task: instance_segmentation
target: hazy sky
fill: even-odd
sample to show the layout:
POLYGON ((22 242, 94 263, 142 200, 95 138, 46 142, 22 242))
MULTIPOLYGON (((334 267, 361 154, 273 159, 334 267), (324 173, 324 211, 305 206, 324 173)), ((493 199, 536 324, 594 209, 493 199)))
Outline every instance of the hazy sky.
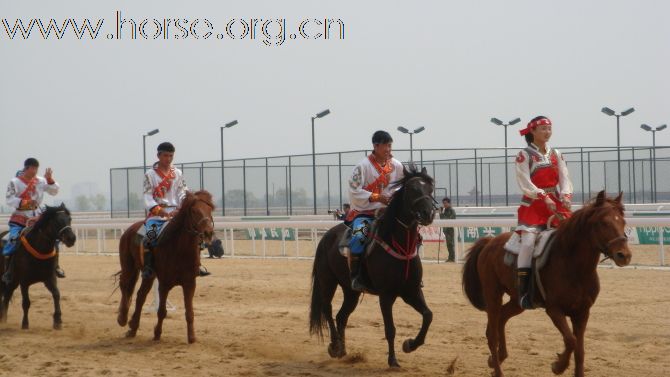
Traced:
MULTIPOLYGON (((371 132, 380 128, 394 131, 396 148, 408 148, 409 140, 394 130, 398 126, 428 128, 415 138, 415 147, 440 148, 502 146, 503 129, 488 122, 493 115, 504 120, 521 117, 524 125, 534 115, 545 114, 554 121, 554 145, 577 146, 616 145, 615 120, 599 112, 603 105, 620 111, 634 105, 636 112, 622 120, 622 145, 650 145, 651 135, 639 129, 641 122, 656 125, 670 122, 670 34, 667 21, 669 1, 435 1, 394 3, 389 1, 233 1, 58 1, 24 2, 0 0, 0 19, 12 27, 18 17, 27 25, 31 18, 53 19, 104 19, 99 38, 78 40, 69 30, 61 40, 43 40, 36 26, 28 40, 8 38, 5 25, 0 25, 0 126, 3 134, 0 152, 0 180, 4 186, 28 155, 37 157, 44 167, 51 166, 63 188, 62 199, 68 199, 73 184, 92 181, 108 196, 109 168, 141 165, 142 133, 158 127, 161 134, 148 139, 149 162, 158 142, 169 140, 177 146, 177 161, 215 160, 219 157, 219 125, 236 118, 240 125, 226 131, 226 158, 310 153, 310 116, 327 107, 332 113, 317 122, 317 150, 323 152, 368 148, 371 132), (260 35, 256 40, 208 39, 108 40, 106 36, 116 30, 116 11, 139 22, 145 18, 208 19, 217 33, 224 34, 229 19, 285 18, 289 32, 295 32, 302 19, 342 19, 345 32, 343 40, 288 40, 281 46, 265 46, 260 35)), ((658 145, 670 145, 670 132, 664 131, 657 136, 658 145)), ((510 147, 522 147, 522 140, 515 131, 510 134, 510 147)))

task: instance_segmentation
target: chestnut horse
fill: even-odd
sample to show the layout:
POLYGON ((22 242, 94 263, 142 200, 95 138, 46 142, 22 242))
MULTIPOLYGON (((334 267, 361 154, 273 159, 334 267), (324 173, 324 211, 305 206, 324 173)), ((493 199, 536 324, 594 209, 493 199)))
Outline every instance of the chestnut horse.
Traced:
MULTIPOLYGON (((16 288, 20 286, 22 297, 22 306, 23 310, 22 329, 29 329, 29 323, 28 314, 31 303, 29 296, 29 287, 35 283, 42 282, 52 295, 54 303, 53 328, 59 330, 62 326, 60 302, 60 292, 57 285, 57 278, 55 272, 58 251, 56 245, 58 240, 62 241, 67 247, 72 247, 76 241, 76 236, 71 227, 71 214, 64 204, 57 207, 46 206, 43 212, 33 226, 28 228, 22 240, 18 240, 13 257, 14 269, 11 284, 4 284, 0 279, 0 318, 0 322, 6 322, 9 303, 16 288)), ((4 261, 0 265, 0 277, 4 272, 4 261)))
MULTIPOLYGON (((379 302, 384 322, 385 334, 388 345, 388 364, 392 367, 399 367, 394 349, 395 329, 392 311, 393 304, 399 296, 409 305, 422 315, 422 326, 416 338, 406 340, 401 348, 407 353, 414 351, 423 344, 432 319, 432 313, 426 305, 422 289, 422 266, 420 258, 415 252, 419 225, 428 225, 432 223, 435 212, 434 199, 432 195, 434 185, 433 181, 424 168, 419 172, 412 166, 409 171, 405 170, 404 178, 395 184, 400 187, 393 196, 389 205, 373 226, 370 237, 378 241, 371 245, 365 260, 368 280, 375 294, 379 294, 379 302), (396 257, 386 251, 379 241, 394 246, 396 257), (401 252, 405 259, 398 259, 401 252)), ((340 224, 327 231, 319 243, 316 251, 312 275, 312 293, 310 311, 310 333, 321 337, 326 326, 330 332, 331 342, 328 347, 329 356, 340 358, 346 355, 345 334, 348 318, 357 306, 360 293, 351 289, 350 273, 346 258, 340 254, 339 244, 347 228, 345 224, 340 224), (334 322, 332 314, 332 299, 339 284, 343 292, 344 300, 334 322)))
MULTIPOLYGON (((575 376, 584 376, 584 335, 591 307, 595 302, 600 289, 597 267, 601 253, 615 262, 618 267, 630 264, 631 256, 625 232, 624 208, 622 204, 622 193, 614 199, 608 198, 602 190, 594 200, 576 212, 559 226, 554 233, 547 262, 540 272, 541 282, 546 294, 546 299, 537 298, 543 303, 547 314, 563 336, 565 349, 552 365, 553 374, 561 374, 568 368, 573 351, 575 355, 575 376), (567 323, 566 316, 571 317, 572 331, 567 323)), ((488 362, 496 377, 503 376, 501 364, 508 356, 505 338, 505 325, 510 318, 522 312, 515 283, 515 269, 505 264, 503 260, 506 252, 504 246, 512 233, 505 233, 496 237, 479 239, 470 250, 463 271, 463 289, 470 302, 478 309, 486 311, 488 319, 486 334, 491 355, 488 362), (511 299, 502 306, 502 300, 506 292, 511 299)))
MULTIPOLYGON (((194 316, 193 309, 193 299, 196 286, 196 278, 199 274, 201 244, 211 242, 214 230, 212 214, 214 208, 211 195, 208 191, 199 191, 193 194, 189 192, 181 204, 176 215, 167 223, 154 249, 155 275, 147 279, 143 279, 137 293, 135 309, 126 336, 134 338, 139 327, 142 307, 155 279, 159 282, 158 291, 159 295, 158 320, 154 330, 154 340, 160 340, 163 321, 167 314, 166 307, 168 293, 174 286, 182 286, 189 344, 196 341, 193 325, 194 316)), ((117 321, 120 326, 125 326, 128 321, 128 314, 131 300, 138 277, 143 266, 143 249, 142 242, 136 234, 139 228, 143 225, 143 220, 134 224, 125 231, 120 240, 119 253, 121 267, 119 285, 122 295, 120 302, 117 321)))

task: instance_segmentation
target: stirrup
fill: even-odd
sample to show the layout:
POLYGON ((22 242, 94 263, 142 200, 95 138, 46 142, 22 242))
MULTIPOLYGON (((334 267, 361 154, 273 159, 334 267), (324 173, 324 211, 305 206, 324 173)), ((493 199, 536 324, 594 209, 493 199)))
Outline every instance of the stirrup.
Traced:
POLYGON ((367 286, 360 281, 363 280, 359 277, 354 277, 352 280, 351 285, 351 289, 355 291, 362 292, 364 292, 368 290, 367 286))
POLYGON ((532 303, 528 294, 527 294, 519 298, 519 305, 522 309, 529 310, 535 309, 535 308, 532 303))
POLYGON ((208 276, 211 275, 211 271, 210 273, 204 266, 200 266, 199 269, 199 276, 202 277, 208 276))
POLYGON ((147 279, 151 278, 154 274, 154 270, 150 267, 149 266, 145 266, 142 271, 141 275, 143 279, 147 279))

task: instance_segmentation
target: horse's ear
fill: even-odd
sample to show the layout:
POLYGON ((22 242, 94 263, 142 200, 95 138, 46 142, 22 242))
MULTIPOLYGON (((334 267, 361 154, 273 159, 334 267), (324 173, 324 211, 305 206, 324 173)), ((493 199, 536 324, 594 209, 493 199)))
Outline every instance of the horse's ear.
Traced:
POLYGON ((427 175, 427 171, 426 167, 422 167, 421 172, 423 175, 427 175))
POLYGON ((618 196, 615 199, 616 202, 620 204, 622 203, 623 197, 623 191, 620 191, 618 196))
POLYGON ((598 194, 596 198, 595 204, 596 208, 597 206, 601 206, 605 201, 606 197, 606 195, 604 190, 601 190, 598 194))
POLYGON ((403 164, 402 167, 403 165, 403 176, 405 176, 409 175, 409 173, 407 169, 406 165, 403 164))
POLYGON ((64 210, 65 209, 65 205, 64 202, 61 202, 60 206, 58 207, 60 210, 64 210))

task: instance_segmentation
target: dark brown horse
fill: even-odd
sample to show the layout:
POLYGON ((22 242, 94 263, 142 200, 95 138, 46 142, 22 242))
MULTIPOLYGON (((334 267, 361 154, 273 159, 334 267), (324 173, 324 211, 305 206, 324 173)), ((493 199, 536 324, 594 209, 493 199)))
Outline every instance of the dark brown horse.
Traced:
MULTIPOLYGON (((137 296, 135 308, 126 336, 134 338, 139 327, 142 308, 146 298, 152 287, 155 277, 159 282, 158 290, 159 296, 158 321, 154 331, 154 340, 159 340, 162 332, 162 323, 167 314, 166 307, 168 293, 174 286, 182 286, 189 343, 193 343, 196 339, 193 326, 194 315, 193 310, 193 299, 196 286, 196 278, 199 274, 201 243, 210 243, 214 230, 212 214, 214 208, 211 195, 206 191, 199 191, 195 193, 187 193, 176 215, 167 223, 154 251, 155 276, 142 280, 137 296)), ((128 321, 128 313, 134 289, 143 265, 143 255, 142 244, 136 234, 144 222, 137 222, 125 231, 120 240, 119 251, 121 268, 119 282, 122 297, 120 303, 117 321, 120 326, 125 326, 128 321)))
MULTIPOLYGON (((312 275, 312 292, 310 312, 310 333, 323 337, 323 329, 328 327, 331 339, 328 349, 330 356, 339 358, 346 355, 345 331, 349 315, 354 311, 358 303, 360 293, 351 289, 351 283, 347 259, 340 254, 338 246, 347 228, 343 223, 330 229, 320 241, 316 251, 312 275), (331 302, 338 285, 342 288, 344 296, 343 304, 336 317, 336 325, 333 319, 331 302)), ((422 265, 418 255, 411 259, 401 260, 389 254, 379 243, 375 241, 366 259, 366 268, 371 287, 379 296, 388 347, 388 364, 392 367, 399 367, 394 350, 395 327, 393 322, 392 307, 396 299, 400 297, 422 315, 423 320, 420 331, 415 339, 407 339, 403 344, 403 351, 408 353, 415 350, 424 343, 425 337, 432 319, 432 313, 427 307, 421 287, 422 277, 422 265)), ((431 177, 427 175, 425 168, 419 173, 412 166, 402 180, 396 183, 399 187, 387 209, 375 223, 373 233, 388 245, 408 245, 418 238, 418 226, 432 223, 435 209, 432 194, 434 185, 431 177)))
MULTIPOLYGON (((14 291, 19 285, 21 289, 23 314, 22 329, 29 329, 28 313, 30 308, 29 287, 33 284, 42 282, 52 295, 54 302, 53 329, 61 329, 62 325, 60 302, 60 294, 57 284, 57 278, 55 272, 57 258, 56 243, 59 239, 68 247, 72 247, 76 241, 76 236, 71 227, 71 218, 69 210, 62 204, 57 207, 46 206, 44 211, 34 225, 30 228, 22 239, 18 241, 13 259, 14 269, 11 283, 7 284, 0 282, 0 322, 6 322, 7 318, 8 306, 14 291)), ((4 272, 4 263, 0 263, 0 277, 4 272)))
MULTIPOLYGON (((565 348, 552 365, 552 371, 556 374, 562 374, 568 367, 573 350, 575 354, 575 376, 584 376, 584 335, 591 307, 595 302, 600 289, 597 268, 601 253, 610 258, 619 266, 630 264, 631 254, 625 233, 624 209, 621 194, 615 199, 608 198, 602 190, 593 201, 574 213, 572 217, 564 221, 555 232, 547 263, 541 270, 541 281, 546 293, 544 304, 546 312, 563 337, 565 348), (566 316, 571 317, 572 331, 566 320, 566 316)), ((494 376, 503 376, 501 364, 508 356, 505 338, 505 325, 510 318, 521 313, 515 281, 515 270, 503 262, 505 253, 504 246, 512 233, 506 233, 493 238, 483 238, 477 241, 470 250, 463 271, 463 288, 469 300, 477 309, 486 311, 488 319, 486 334, 490 351, 489 366, 494 369, 494 376), (502 306, 504 292, 510 296, 510 300, 502 306)))

